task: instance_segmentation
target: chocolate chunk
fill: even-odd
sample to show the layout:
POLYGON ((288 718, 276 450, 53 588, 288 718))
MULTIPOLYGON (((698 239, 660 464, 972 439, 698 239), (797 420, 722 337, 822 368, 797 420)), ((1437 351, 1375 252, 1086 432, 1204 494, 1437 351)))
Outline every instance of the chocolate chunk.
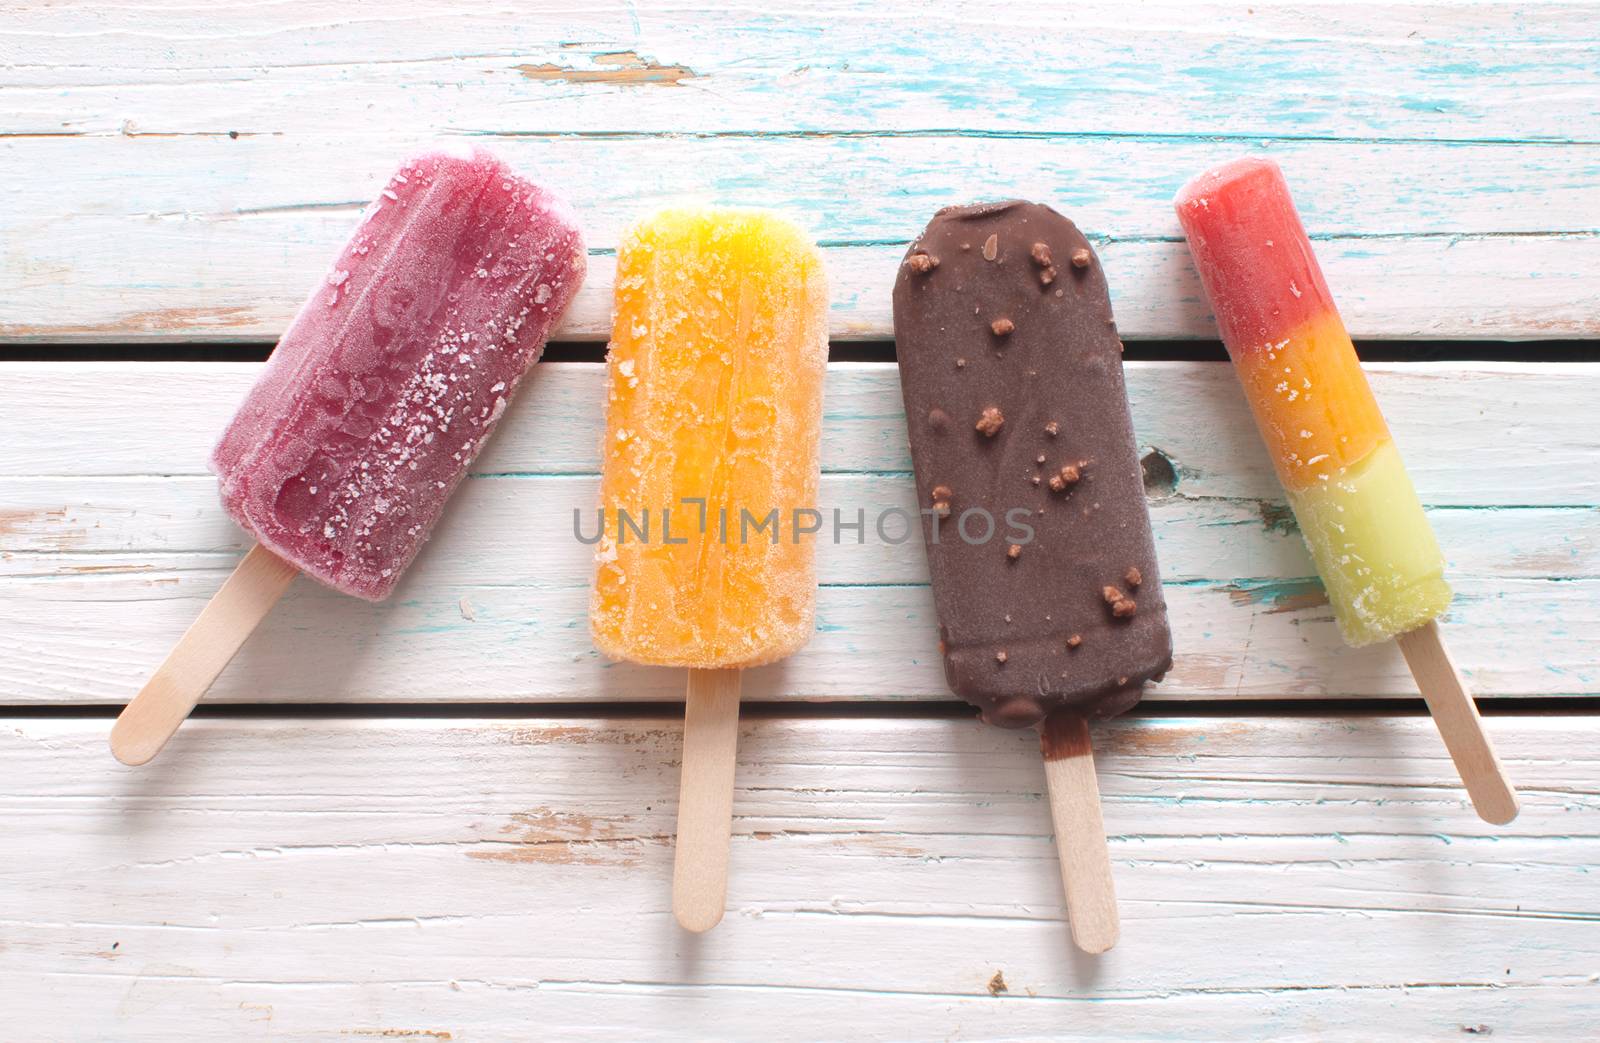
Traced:
POLYGON ((1081 478, 1080 468, 1072 464, 1066 464, 1050 480, 1050 488, 1056 492, 1062 492, 1077 484, 1081 478))
MULTIPOLYGON (((1043 205, 1014 201, 946 209, 933 219, 915 249, 943 259, 935 280, 901 267, 894 296, 895 332, 914 468, 924 497, 937 485, 962 488, 962 509, 983 508, 999 522, 992 545, 970 544, 947 531, 937 545, 925 539, 947 682, 997 726, 1023 727, 1061 709, 1090 716, 1111 716, 1136 704, 1143 685, 1170 668, 1171 645, 1115 333, 1102 322, 1110 305, 1103 274, 1084 236, 1067 220, 1043 205), (970 424, 988 409, 1003 410, 1006 434, 1032 432, 1023 438, 951 438, 916 420, 936 406, 970 424), (1030 564, 1001 569, 996 557, 1010 550, 1003 519, 1011 508, 1024 508, 1035 535, 1023 548, 1030 564), (996 316, 1014 324, 1003 345, 964 369, 950 367, 950 359, 992 341, 996 316), (1087 264, 1042 290, 1045 273, 1082 250, 1087 264), (1144 580, 1136 607, 1118 563, 1138 562, 1144 580), (1109 580, 1137 614, 1120 617, 1101 592, 1109 580), (1048 246, 1049 258, 1034 253, 1035 243, 1048 246), (1076 487, 1080 502, 1061 498, 1076 487), (1000 261, 1002 240, 1013 252, 1000 261), (1042 448, 1050 464, 1035 465, 1042 448)), ((939 519, 924 521, 926 533, 938 532, 939 519)))
POLYGON ((1040 268, 1039 277, 1041 285, 1049 287, 1054 281, 1058 272, 1054 266, 1051 252, 1047 244, 1040 242, 1035 242, 1030 252, 1030 256, 1036 266, 1040 268))
POLYGON ((985 408, 975 426, 976 430, 991 438, 1000 430, 1004 422, 1003 413, 996 407, 991 406, 985 408))

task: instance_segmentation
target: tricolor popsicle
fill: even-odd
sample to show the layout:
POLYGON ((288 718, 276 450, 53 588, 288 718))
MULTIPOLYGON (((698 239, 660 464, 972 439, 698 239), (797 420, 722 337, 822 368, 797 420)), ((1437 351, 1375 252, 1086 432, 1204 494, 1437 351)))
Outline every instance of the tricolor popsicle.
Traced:
POLYGON ((1357 647, 1398 637, 1481 815, 1492 822, 1510 821, 1517 805, 1458 673, 1450 666, 1434 621, 1451 603, 1442 554, 1367 381, 1276 163, 1249 157, 1201 174, 1182 189, 1174 202, 1221 333, 1347 642, 1357 647))
POLYGON ((822 391, 827 357, 826 282, 819 252, 798 228, 774 214, 755 210, 681 209, 665 211, 629 230, 618 251, 615 312, 608 362, 607 422, 601 495, 603 530, 591 603, 591 632, 597 648, 614 659, 690 668, 673 906, 682 926, 700 932, 718 923, 724 910, 738 711, 739 669, 778 660, 800 648, 812 634, 815 597, 812 544, 795 533, 795 512, 814 506, 818 487, 822 391), (750 530, 776 511, 778 530, 750 530))
POLYGON ((565 204, 486 153, 427 152, 404 163, 366 212, 356 232, 293 321, 216 447, 212 459, 226 511, 259 542, 120 719, 111 737, 114 753, 131 764, 152 758, 299 570, 339 591, 375 601, 388 596, 420 548, 583 279, 586 255, 575 219, 565 204))

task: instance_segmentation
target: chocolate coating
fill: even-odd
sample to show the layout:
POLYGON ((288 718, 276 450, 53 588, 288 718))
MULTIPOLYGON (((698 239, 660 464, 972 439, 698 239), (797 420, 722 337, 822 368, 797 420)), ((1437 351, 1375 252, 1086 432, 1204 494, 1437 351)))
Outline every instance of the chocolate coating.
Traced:
POLYGON ((941 209, 909 249, 894 288, 894 325, 908 426, 948 685, 981 709, 985 720, 1006 727, 1031 726, 1058 709, 1097 718, 1119 714, 1137 703, 1144 683, 1161 678, 1171 665, 1172 646, 1122 372, 1120 347, 1102 269, 1087 240, 1069 220, 1042 204, 1009 201, 941 209), (962 537, 961 519, 978 507, 995 520, 990 540, 979 515, 970 516, 962 537), (1032 539, 1020 539, 1013 520, 1032 528, 1032 539))

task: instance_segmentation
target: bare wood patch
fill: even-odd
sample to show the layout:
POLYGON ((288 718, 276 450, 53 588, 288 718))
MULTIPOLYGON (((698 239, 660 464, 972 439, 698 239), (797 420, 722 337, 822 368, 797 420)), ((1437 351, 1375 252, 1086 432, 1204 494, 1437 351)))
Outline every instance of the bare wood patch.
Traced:
POLYGON ((518 65, 514 67, 523 77, 533 80, 578 83, 600 83, 626 85, 647 85, 676 86, 685 80, 703 78, 686 66, 661 63, 653 59, 643 58, 632 50, 597 54, 593 60, 601 69, 577 69, 551 63, 518 65))
POLYGON ((177 307, 132 312, 103 322, 71 324, 27 323, 0 323, 0 339, 24 340, 45 338, 78 337, 90 338, 135 335, 192 335, 198 332, 240 329, 257 325, 261 320, 255 308, 243 306, 219 306, 215 307, 177 307))
POLYGON ((633 818, 622 816, 598 821, 590 815, 537 807, 529 812, 513 814, 499 832, 504 836, 513 836, 509 846, 468 851, 468 857, 478 861, 513 863, 573 864, 595 866, 634 866, 640 861, 642 847, 647 843, 665 844, 669 838, 658 836, 644 837, 631 834, 625 827, 633 818))

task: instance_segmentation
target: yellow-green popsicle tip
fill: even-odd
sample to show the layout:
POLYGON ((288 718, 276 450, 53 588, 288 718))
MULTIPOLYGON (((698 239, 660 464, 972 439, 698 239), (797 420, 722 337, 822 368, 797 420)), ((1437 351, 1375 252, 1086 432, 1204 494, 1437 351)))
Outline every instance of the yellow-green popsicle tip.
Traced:
POLYGON ((1361 646, 1384 641, 1421 626, 1442 614, 1452 601, 1452 591, 1443 577, 1444 559, 1393 441, 1384 440, 1364 459, 1318 486, 1289 494, 1291 505, 1325 586, 1342 634, 1349 645, 1361 646))

